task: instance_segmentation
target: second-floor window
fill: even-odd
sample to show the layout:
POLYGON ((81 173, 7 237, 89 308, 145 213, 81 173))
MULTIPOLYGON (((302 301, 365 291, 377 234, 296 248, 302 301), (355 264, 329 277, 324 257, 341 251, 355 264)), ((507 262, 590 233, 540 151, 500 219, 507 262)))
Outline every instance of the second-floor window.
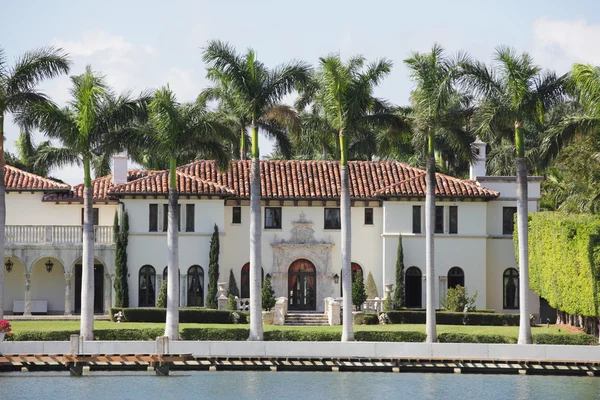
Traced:
POLYGON ((186 232, 194 232, 195 230, 195 205, 193 204, 186 204, 185 211, 186 209, 186 216, 185 214, 186 222, 186 232))
POLYGON ((444 233, 444 206, 436 206, 435 209, 435 228, 434 232, 437 233, 444 233))
POLYGON ((232 224, 241 224, 241 207, 232 207, 232 224))
POLYGON ((503 234, 506 235, 512 235, 514 230, 514 216, 517 212, 517 207, 503 207, 503 234))
POLYGON ((339 208, 325 208, 324 213, 324 229, 341 229, 341 225, 340 210, 339 208))
POLYGON ((458 211, 457 206, 449 206, 449 233, 452 234, 457 234, 458 232, 458 211))
MULTIPOLYGON (((149 204, 149 232, 156 232, 160 231, 165 232, 168 230, 168 204, 162 204, 162 208, 159 204, 149 204)), ((185 226, 186 232, 195 232, 195 204, 186 204, 185 213, 186 211, 185 220, 185 226)), ((181 204, 178 204, 178 209, 176 218, 178 219, 178 230, 181 231, 182 208, 181 204)))
POLYGON ((364 211, 364 224, 367 225, 372 225, 374 224, 373 213, 373 208, 365 208, 364 211))
MULTIPOLYGON (((93 208, 92 216, 93 224, 94 226, 99 225, 99 209, 97 208, 93 208)), ((82 208, 81 211, 81 225, 83 225, 84 221, 84 208, 82 208)))
POLYGON ((265 222, 264 229, 281 229, 282 223, 282 211, 281 207, 265 207, 265 222))
POLYGON ((412 233, 417 234, 418 234, 422 233, 421 222, 421 206, 413 206, 412 209, 412 233))

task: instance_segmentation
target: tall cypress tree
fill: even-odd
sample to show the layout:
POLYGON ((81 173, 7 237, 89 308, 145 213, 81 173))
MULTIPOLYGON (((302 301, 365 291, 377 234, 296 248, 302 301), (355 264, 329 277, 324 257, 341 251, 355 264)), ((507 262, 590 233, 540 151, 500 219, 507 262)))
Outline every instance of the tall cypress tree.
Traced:
POLYGON ((393 301, 394 309, 400 309, 404 307, 404 269, 403 250, 402 237, 403 236, 399 235, 399 239, 397 251, 396 272, 396 282, 393 301))
POLYGON ((214 231, 211 240, 209 258, 210 258, 208 274, 209 281, 208 284, 207 303, 207 308, 217 309, 217 296, 219 273, 219 254, 220 250, 219 235, 218 225, 214 224, 214 231))
POLYGON ((234 274, 232 269, 230 269, 229 281, 228 286, 228 294, 239 298, 239 291, 235 278, 234 274))
POLYGON ((114 285, 115 293, 115 307, 121 307, 125 308, 129 307, 128 284, 127 277, 128 273, 127 262, 127 252, 129 225, 128 213, 124 211, 123 216, 122 226, 119 226, 117 213, 115 213, 114 228, 114 238, 116 246, 115 263, 115 281, 114 285))

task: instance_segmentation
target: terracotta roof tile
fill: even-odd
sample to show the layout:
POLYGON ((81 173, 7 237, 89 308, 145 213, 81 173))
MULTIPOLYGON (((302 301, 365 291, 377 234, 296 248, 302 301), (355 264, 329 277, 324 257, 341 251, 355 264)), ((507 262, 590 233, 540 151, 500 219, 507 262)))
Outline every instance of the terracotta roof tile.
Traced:
POLYGON ((30 173, 9 165, 5 165, 4 172, 4 177, 5 187, 7 191, 68 191, 71 187, 67 184, 61 183, 48 178, 43 177, 30 173))

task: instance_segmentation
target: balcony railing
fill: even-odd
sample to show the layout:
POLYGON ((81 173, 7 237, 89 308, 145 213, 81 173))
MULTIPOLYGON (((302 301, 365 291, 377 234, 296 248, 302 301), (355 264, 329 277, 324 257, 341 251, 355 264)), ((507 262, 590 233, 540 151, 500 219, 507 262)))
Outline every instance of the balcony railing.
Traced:
MULTIPOLYGON (((75 244, 81 244, 83 239, 82 225, 7 225, 5 230, 6 236, 6 242, 12 244, 75 244)), ((94 232, 95 244, 109 245, 113 244, 113 226, 101 226, 94 226, 94 232)))

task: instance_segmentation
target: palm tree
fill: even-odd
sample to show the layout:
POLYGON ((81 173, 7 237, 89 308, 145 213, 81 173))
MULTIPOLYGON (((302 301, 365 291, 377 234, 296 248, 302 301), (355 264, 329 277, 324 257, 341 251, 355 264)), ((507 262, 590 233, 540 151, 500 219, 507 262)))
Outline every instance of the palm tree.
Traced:
POLYGON ((320 59, 320 66, 313 80, 302 93, 296 105, 300 110, 312 104, 312 115, 317 117, 313 127, 329 127, 320 134, 326 136, 323 141, 317 141, 324 149, 333 133, 338 145, 340 168, 341 194, 340 198, 341 230, 341 244, 343 299, 343 320, 342 341, 353 341, 351 257, 351 229, 348 157, 349 138, 359 138, 363 132, 382 127, 405 127, 392 113, 384 112, 380 105, 385 103, 373 96, 373 89, 391 71, 392 62, 385 59, 376 61, 367 65, 364 57, 353 57, 344 64, 338 55, 331 55, 320 59))
POLYGON ((71 77, 72 87, 70 91, 71 99, 66 107, 62 108, 50 103, 39 104, 31 108, 18 120, 24 127, 37 127, 50 138, 60 141, 64 147, 47 147, 39 154, 38 164, 59 167, 72 164, 82 165, 84 170, 84 189, 83 193, 84 207, 81 305, 81 335, 87 340, 93 340, 93 310, 94 288, 93 276, 94 254, 94 238, 92 212, 93 201, 91 169, 93 159, 101 153, 113 151, 106 146, 108 137, 128 128, 135 119, 144 114, 143 100, 132 100, 127 93, 118 97, 113 95, 102 77, 87 66, 83 74, 71 77))
POLYGON ((412 56, 404 61, 410 71, 412 79, 416 82, 416 87, 412 94, 413 108, 414 130, 426 138, 426 175, 426 203, 425 207, 426 233, 426 341, 430 343, 437 341, 435 318, 435 274, 434 251, 435 209, 436 132, 443 128, 450 111, 450 106, 456 95, 454 85, 458 70, 458 62, 463 61, 466 56, 458 54, 457 60, 453 60, 444 54, 444 49, 435 43, 430 53, 423 54, 415 52, 412 56))
POLYGON ((42 165, 38 162, 39 156, 46 148, 51 147, 51 141, 44 141, 38 144, 34 142, 32 133, 29 129, 21 131, 15 143, 17 152, 16 156, 7 152, 7 163, 21 169, 35 174, 41 176, 48 176, 48 166, 42 165))
MULTIPOLYGON (((4 122, 5 114, 10 113, 18 115, 34 104, 43 103, 49 101, 47 97, 35 88, 44 79, 52 78, 68 72, 70 65, 66 55, 62 50, 49 47, 27 52, 17 59, 13 67, 8 66, 4 51, 0 47, 0 259, 4 263, 5 237, 5 221, 6 215, 4 169, 5 162, 4 155, 4 122)), ((3 318, 4 306, 3 302, 4 292, 4 269, 0 267, 0 318, 3 318)))
POLYGON ((519 344, 528 344, 532 341, 529 317, 530 308, 529 301, 528 236, 527 216, 528 212, 528 189, 527 174, 528 170, 525 149, 528 132, 527 125, 533 126, 542 123, 544 114, 562 101, 566 76, 557 77, 554 72, 542 72, 527 53, 517 54, 515 50, 507 47, 498 47, 495 52, 493 66, 489 68, 480 62, 463 62, 463 82, 481 101, 476 117, 476 131, 483 137, 514 137, 517 190, 517 212, 518 254, 520 273, 519 298, 521 299, 520 312, 519 344))
POLYGON ((251 213, 250 218, 250 327, 249 340, 263 340, 261 305, 261 269, 262 265, 261 246, 261 214, 260 197, 261 193, 258 133, 262 121, 266 119, 277 121, 281 126, 291 125, 285 122, 297 120, 297 114, 290 108, 279 105, 282 98, 296 87, 307 82, 311 66, 303 62, 291 62, 271 70, 257 60, 254 50, 249 50, 243 55, 238 55, 233 47, 220 41, 211 41, 203 52, 203 60, 209 64, 207 77, 227 88, 228 96, 234 97, 234 110, 237 120, 244 122, 240 126, 240 131, 249 128, 251 137, 251 151, 252 163, 251 167, 250 198, 251 213))
MULTIPOLYGON (((177 180, 177 166, 180 161, 187 161, 196 157, 216 159, 220 167, 225 169, 229 160, 229 156, 226 145, 228 141, 234 140, 233 135, 228 129, 212 119, 204 107, 194 104, 182 104, 178 103, 175 95, 168 86, 157 90, 148 106, 149 114, 148 124, 136 127, 137 135, 129 140, 128 146, 132 148, 144 148, 169 162, 169 189, 167 237, 168 247, 168 276, 173 277, 178 276, 179 267, 178 258, 178 203, 177 180)), ((179 314, 178 310, 179 288, 178 279, 167 279, 167 308, 165 334, 170 340, 179 340, 179 314)))

